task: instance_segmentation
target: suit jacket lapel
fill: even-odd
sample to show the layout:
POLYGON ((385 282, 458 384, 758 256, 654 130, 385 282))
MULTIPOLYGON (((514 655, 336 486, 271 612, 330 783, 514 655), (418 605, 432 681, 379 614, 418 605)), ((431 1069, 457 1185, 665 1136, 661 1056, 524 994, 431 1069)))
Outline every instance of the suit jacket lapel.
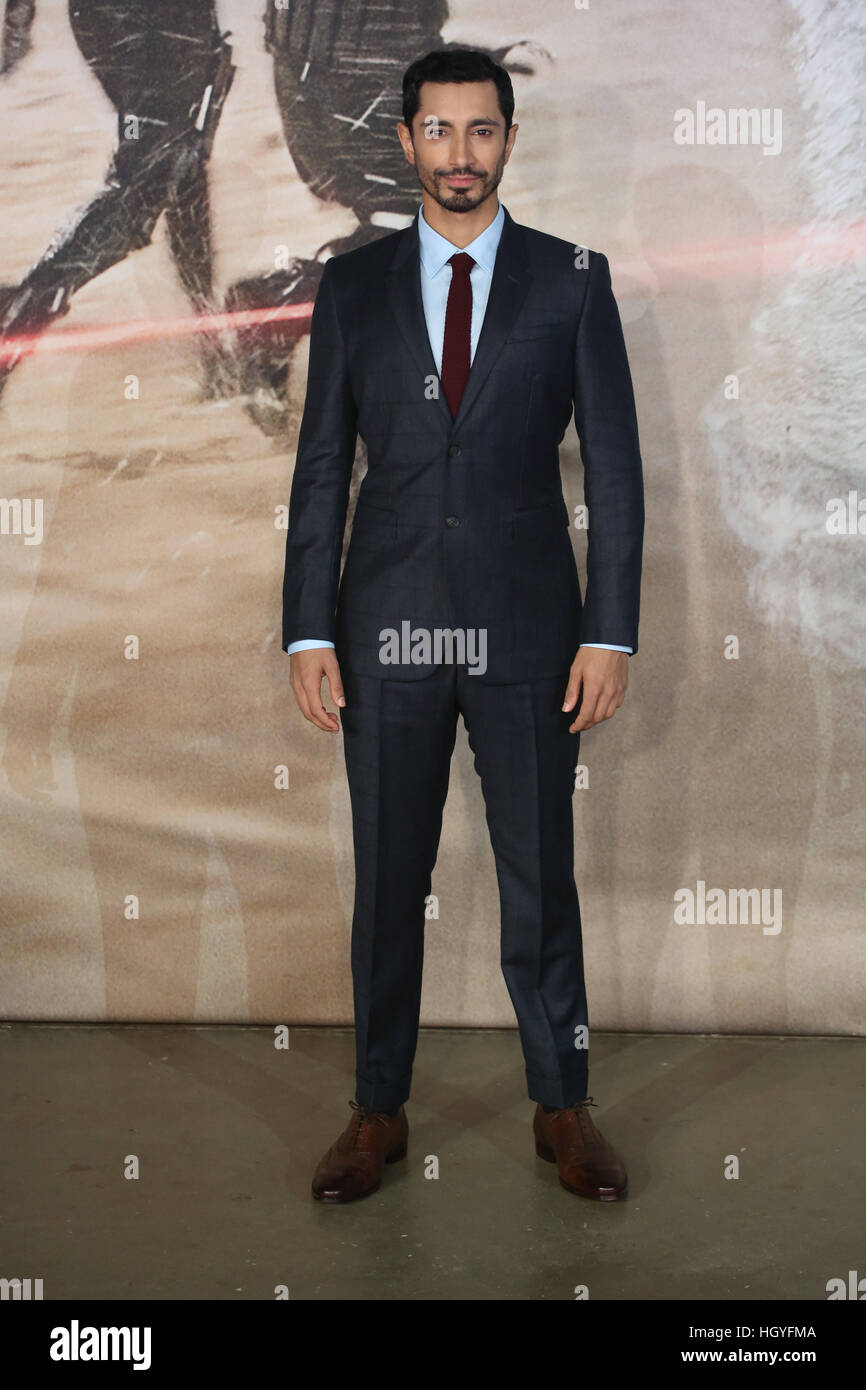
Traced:
MULTIPOLYGON (((481 333, 456 419, 452 419, 444 391, 439 383, 438 402, 449 430, 459 428, 478 396, 524 302, 531 280, 525 243, 521 230, 505 208, 503 226, 481 333)), ((424 377, 438 377, 428 336, 421 293, 418 221, 417 216, 400 238, 386 281, 386 291, 392 312, 409 351, 424 377)))
POLYGON ((514 323, 526 297, 532 278, 528 265, 528 257, 522 232, 505 209, 505 219, 495 261, 488 300, 480 336, 454 426, 455 430, 459 429, 476 400, 514 323))
POLYGON ((434 357, 429 343, 420 284, 420 253, 417 216, 400 237, 390 269, 386 275, 386 291, 391 309, 405 343, 423 378, 434 378, 438 381, 437 400, 449 429, 452 422, 450 410, 439 380, 434 357))

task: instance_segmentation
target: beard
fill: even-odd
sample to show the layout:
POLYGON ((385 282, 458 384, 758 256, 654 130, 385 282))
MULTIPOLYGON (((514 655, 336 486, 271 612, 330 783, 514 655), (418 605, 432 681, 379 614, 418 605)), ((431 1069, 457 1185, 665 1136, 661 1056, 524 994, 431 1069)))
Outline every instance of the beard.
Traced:
POLYGON ((422 172, 416 163, 416 168, 421 186, 444 210, 457 213, 472 211, 485 201, 495 190, 502 180, 505 162, 503 153, 492 172, 468 169, 461 171, 440 171, 422 172), (451 189, 446 187, 446 179, 456 173, 463 173, 477 176, 477 183, 465 189, 451 189))

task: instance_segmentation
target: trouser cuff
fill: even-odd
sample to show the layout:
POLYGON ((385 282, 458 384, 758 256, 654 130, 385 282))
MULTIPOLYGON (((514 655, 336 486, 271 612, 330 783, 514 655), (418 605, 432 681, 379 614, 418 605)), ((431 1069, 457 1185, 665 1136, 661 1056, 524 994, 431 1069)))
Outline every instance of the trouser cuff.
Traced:
POLYGON ((588 1080, 586 1073, 568 1078, 554 1078, 535 1075, 527 1071, 526 1076, 529 1099, 548 1107, 562 1108, 587 1098, 588 1080))
POLYGON ((356 1073, 356 1091, 355 1098, 357 1103, 375 1111, 393 1113, 408 1100, 411 1086, 411 1072, 395 1080, 383 1081, 373 1081, 356 1073))

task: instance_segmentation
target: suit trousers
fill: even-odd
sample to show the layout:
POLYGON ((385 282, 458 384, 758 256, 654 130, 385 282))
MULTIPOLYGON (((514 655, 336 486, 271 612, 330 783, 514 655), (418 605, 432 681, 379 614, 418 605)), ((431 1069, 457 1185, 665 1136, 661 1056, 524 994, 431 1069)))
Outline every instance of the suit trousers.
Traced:
POLYGON ((353 822, 355 896, 351 945, 356 1041, 356 1101, 375 1110, 394 1112, 409 1096, 419 1026, 426 905, 437 855, 458 717, 463 718, 481 785, 497 875, 501 915, 501 965, 518 1023, 530 1099, 549 1106, 564 1106, 586 1097, 588 1075, 587 1018, 580 911, 573 869, 573 789, 580 734, 567 731, 576 714, 561 709, 569 674, 520 684, 485 684, 461 665, 440 665, 428 678, 406 681, 370 678, 342 669, 346 703, 341 715, 353 822))

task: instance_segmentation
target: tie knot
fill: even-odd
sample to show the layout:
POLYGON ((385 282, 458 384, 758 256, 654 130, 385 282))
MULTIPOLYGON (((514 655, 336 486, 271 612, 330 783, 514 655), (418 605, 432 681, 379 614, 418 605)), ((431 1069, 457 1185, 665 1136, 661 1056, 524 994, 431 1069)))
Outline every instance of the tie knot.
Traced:
POLYGON ((472 267, 475 263, 474 259, 468 253, 463 252, 454 254, 450 257, 448 262, 452 267, 452 272, 455 276, 459 274, 468 275, 472 267))

